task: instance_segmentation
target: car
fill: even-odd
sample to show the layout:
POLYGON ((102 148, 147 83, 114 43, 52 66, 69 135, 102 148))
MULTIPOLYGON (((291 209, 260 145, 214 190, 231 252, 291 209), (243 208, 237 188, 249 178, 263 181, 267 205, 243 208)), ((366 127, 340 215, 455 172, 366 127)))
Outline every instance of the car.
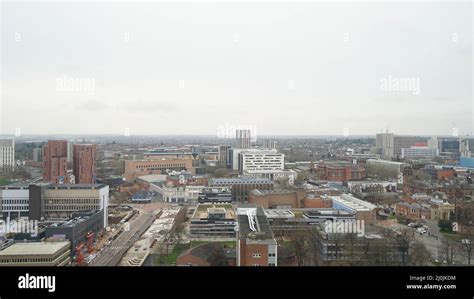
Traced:
POLYGON ((408 227, 414 227, 415 225, 415 223, 410 223, 409 222, 408 227))
POLYGON ((420 234, 421 235, 425 234, 427 232, 426 229, 422 228, 424 227, 420 227, 416 229, 416 232, 420 234))

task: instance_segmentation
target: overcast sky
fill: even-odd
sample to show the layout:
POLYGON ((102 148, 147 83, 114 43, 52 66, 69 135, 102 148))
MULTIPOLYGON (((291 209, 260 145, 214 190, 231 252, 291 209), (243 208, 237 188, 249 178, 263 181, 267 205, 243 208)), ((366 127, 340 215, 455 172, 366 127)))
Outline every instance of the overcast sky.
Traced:
POLYGON ((472 6, 471 2, 453 3, 435 2, 395 3, 272 2, 216 3, 195 1, 191 3, 151 2, 138 3, 125 1, 98 4, 61 2, 33 4, 23 3, 2 3, 2 90, 0 104, 0 133, 12 135, 17 127, 24 134, 122 134, 128 127, 130 134, 216 134, 224 127, 254 126, 260 134, 270 135, 374 134, 388 129, 397 134, 422 134, 451 135, 455 127, 460 134, 473 134, 472 59, 472 6), (395 84, 401 82, 413 83, 405 89, 395 84))

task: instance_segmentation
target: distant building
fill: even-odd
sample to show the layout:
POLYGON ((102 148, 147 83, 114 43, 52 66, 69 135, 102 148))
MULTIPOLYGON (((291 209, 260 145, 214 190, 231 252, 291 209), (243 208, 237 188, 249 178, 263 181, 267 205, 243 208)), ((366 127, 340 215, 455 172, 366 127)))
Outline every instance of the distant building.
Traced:
POLYGON ((3 173, 12 171, 15 167, 15 142, 14 138, 1 138, 0 141, 0 173, 4 172, 3 173))
POLYGON ((250 208, 239 208, 237 213, 238 213, 237 255, 237 266, 277 266, 278 256, 277 243, 275 239, 268 220, 262 208, 260 207, 252 207, 250 208))
POLYGON ((66 182, 67 168, 68 142, 65 140, 48 140, 47 144, 43 146, 43 179, 45 182, 56 183, 62 183, 66 182))
POLYGON ((42 152, 42 148, 35 148, 33 149, 32 158, 33 156, 33 161, 37 162, 41 162, 43 161, 42 156, 43 156, 42 152))
POLYGON ((74 144, 73 149, 73 170, 75 178, 75 182, 79 184, 92 184, 96 183, 96 167, 97 149, 97 145, 93 144, 74 144))
POLYGON ((46 242, 19 242, 11 245, 0 251, 0 266, 65 266, 71 263, 70 257, 71 253, 69 241, 48 241, 46 242))
POLYGON ((366 174, 365 168, 361 166, 357 165, 344 161, 329 161, 325 162, 322 162, 316 166, 317 173, 319 179, 324 180, 333 181, 344 182, 352 180, 360 180, 365 178, 366 174))
POLYGON ((352 181, 347 183, 347 188, 350 193, 378 193, 397 192, 397 183, 388 181, 352 181))
POLYGON ((423 137, 409 136, 397 136, 392 133, 381 133, 376 135, 376 150, 379 155, 384 159, 392 160, 391 159, 400 157, 402 153, 402 148, 408 148, 422 142, 426 143, 428 139, 423 137))
POLYGON ((203 188, 201 192, 199 193, 198 198, 198 202, 201 203, 231 203, 232 201, 232 193, 229 187, 211 187, 209 188, 203 188))
POLYGON ((219 152, 218 161, 219 167, 223 168, 227 168, 230 167, 230 153, 229 151, 231 147, 227 145, 220 145, 219 148, 219 152))
POLYGON ((249 149, 251 146, 251 130, 236 130, 236 139, 237 143, 236 147, 240 149, 249 149))
POLYGON ((392 179, 396 180, 398 184, 403 184, 403 173, 404 163, 386 160, 376 159, 369 159, 366 163, 366 169, 368 177, 377 177, 384 180, 388 179, 392 179))
POLYGON ((152 174, 166 174, 170 171, 180 171, 184 170, 194 172, 194 169, 192 165, 193 157, 186 157, 182 158, 164 158, 157 160, 153 159, 139 160, 129 160, 125 161, 125 171, 124 176, 127 181, 132 181, 139 176, 147 175, 152 174))
POLYGON ((460 145, 460 144, 459 140, 442 140, 440 146, 440 151, 442 152, 455 153, 459 153, 460 145))
POLYGON ((272 181, 267 178, 259 178, 248 176, 242 176, 235 178, 213 178, 209 180, 209 187, 231 187, 232 190, 233 200, 238 201, 247 201, 249 193, 254 189, 263 190, 273 190, 274 185, 272 181))
POLYGON ((302 208, 307 193, 302 190, 259 190, 255 189, 250 192, 248 198, 248 202, 256 205, 261 207, 265 209, 289 209, 302 208))
POLYGON ((263 144, 263 148, 270 149, 275 149, 276 147, 277 142, 275 140, 271 140, 267 139, 268 140, 264 140, 263 144))
POLYGON ((408 148, 402 148, 401 158, 407 159, 426 158, 432 158, 437 156, 438 154, 438 149, 436 148, 431 148, 427 146, 412 146, 408 148))
POLYGON ((246 171, 265 171, 284 170, 284 154, 277 153, 276 150, 248 150, 240 152, 238 156, 239 170, 241 174, 246 171))

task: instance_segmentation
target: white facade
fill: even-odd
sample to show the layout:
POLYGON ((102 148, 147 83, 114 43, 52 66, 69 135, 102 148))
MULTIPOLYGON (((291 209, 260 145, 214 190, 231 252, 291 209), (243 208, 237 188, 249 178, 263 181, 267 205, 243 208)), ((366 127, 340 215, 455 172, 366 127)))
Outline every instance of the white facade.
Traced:
POLYGON ((414 147, 406 148, 402 148, 402 153, 401 157, 404 158, 430 158, 434 157, 438 155, 438 149, 436 148, 423 147, 413 146, 414 147))
POLYGON ((12 218, 18 218, 22 216, 27 216, 29 209, 29 191, 28 186, 20 187, 9 187, 5 187, 5 189, 0 189, 0 216, 12 218))
POLYGON ((248 171, 267 171, 284 170, 284 154, 279 153, 275 150, 252 150, 250 151, 245 151, 240 153, 238 158, 239 162, 239 171, 243 172, 248 171))
POLYGON ((15 165, 15 142, 13 138, 3 138, 5 139, 0 139, 0 172, 5 172, 9 171, 13 169, 15 165))
POLYGON ((162 195, 162 199, 166 202, 171 203, 185 203, 191 200, 197 200, 199 195, 202 191, 205 186, 193 186, 191 185, 175 187, 177 186, 165 186, 161 188, 157 185, 153 184, 149 184, 154 186, 153 190, 162 195))

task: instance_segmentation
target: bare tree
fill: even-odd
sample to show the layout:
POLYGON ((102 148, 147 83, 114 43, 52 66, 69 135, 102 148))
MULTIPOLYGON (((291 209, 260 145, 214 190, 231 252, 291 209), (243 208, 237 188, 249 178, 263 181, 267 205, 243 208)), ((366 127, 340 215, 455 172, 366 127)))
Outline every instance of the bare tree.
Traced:
POLYGON ((470 265, 471 265, 471 259, 473 247, 473 238, 471 235, 470 237, 462 239, 461 243, 466 254, 467 258, 467 264, 470 265))
POLYGON ((394 244, 398 251, 400 252, 401 256, 401 261, 402 265, 406 265, 408 260, 408 256, 410 251, 410 246, 412 242, 413 238, 413 233, 406 229, 405 229, 398 233, 394 239, 395 243, 394 244))
POLYGON ((408 261, 411 266, 422 266, 427 265, 431 258, 431 257, 430 253, 426 247, 422 242, 418 241, 414 241, 410 248, 409 252, 408 261))
POLYGON ((445 262, 449 265, 453 264, 458 251, 458 247, 455 241, 451 239, 445 238, 442 242, 442 255, 445 262))

